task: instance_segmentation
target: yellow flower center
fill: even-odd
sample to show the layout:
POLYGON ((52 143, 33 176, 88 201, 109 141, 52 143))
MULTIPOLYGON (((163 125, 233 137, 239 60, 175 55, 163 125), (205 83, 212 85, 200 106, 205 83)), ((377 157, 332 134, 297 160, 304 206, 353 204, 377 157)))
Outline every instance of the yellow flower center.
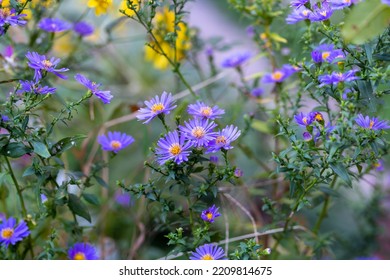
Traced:
POLYGON ((2 10, 0 10, 0 14, 4 15, 2 16, 4 17, 8 17, 10 14, 10 9, 6 8, 2 8, 2 10))
POLYGON ((48 60, 43 60, 42 63, 45 69, 47 69, 51 67, 52 67, 52 63, 48 60))
POLYGON ((371 120, 369 126, 370 129, 372 129, 375 123, 373 120, 371 120))
POLYGON ((284 76, 283 72, 279 71, 275 71, 272 75, 272 79, 276 81, 280 81, 283 77, 284 76))
POLYGON ((350 4, 351 2, 351 0, 343 0, 344 3, 350 4))
POLYGON ((207 219, 210 220, 213 218, 213 214, 210 212, 209 211, 206 215, 207 219))
POLYGON ((201 259, 202 260, 214 260, 214 258, 209 254, 204 255, 201 259))
POLYGON ((226 144, 226 140, 225 136, 218 136, 216 139, 216 144, 226 144))
POLYGON ((315 119, 318 121, 323 121, 323 117, 322 114, 318 113, 315 115, 315 119))
POLYGON ((86 260, 86 257, 84 253, 83 252, 79 252, 75 254, 74 259, 75 260, 86 260))
POLYGON ((171 145, 169 149, 169 151, 172 155, 176 156, 176 155, 180 154, 181 150, 182 150, 179 144, 177 143, 175 143, 171 145))
POLYGON ((325 17, 327 16, 327 12, 326 11, 322 11, 318 13, 325 17))
POLYGON ((373 164, 375 166, 373 167, 379 168, 377 167, 381 167, 381 166, 380 162, 377 162, 373 164))
POLYGON ((326 51, 328 52, 323 52, 322 55, 322 59, 325 60, 330 56, 330 52, 326 51))
POLYGON ((309 12, 309 10, 303 10, 302 14, 306 17, 308 16, 309 12))
POLYGON ((193 136, 197 138, 201 138, 205 136, 205 131, 203 127, 198 126, 194 128, 193 127, 192 134, 193 136))
POLYGON ((112 140, 114 141, 111 141, 110 145, 112 149, 113 148, 115 150, 120 149, 122 147, 122 143, 116 140, 112 140))
POLYGON ((165 108, 165 106, 161 103, 157 103, 153 105, 151 109, 153 113, 158 113, 164 110, 165 108))
POLYGON ((303 117, 302 120, 303 123, 307 125, 307 117, 303 117))
POLYGON ((2 230, 1 233, 1 237, 5 239, 9 239, 13 236, 14 232, 15 231, 11 228, 6 228, 2 230))
POLYGON ((261 32, 260 37, 263 41, 266 41, 267 39, 267 34, 266 33, 262 33, 261 32))
POLYGON ((204 117, 208 117, 212 114, 212 110, 211 108, 207 106, 208 107, 202 107, 200 111, 201 111, 201 113, 204 117))

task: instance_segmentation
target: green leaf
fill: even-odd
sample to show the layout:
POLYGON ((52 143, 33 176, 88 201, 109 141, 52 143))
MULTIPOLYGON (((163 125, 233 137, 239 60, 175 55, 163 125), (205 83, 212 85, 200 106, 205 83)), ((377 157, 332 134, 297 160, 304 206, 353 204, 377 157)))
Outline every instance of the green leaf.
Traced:
POLYGON ((362 44, 380 34, 386 29, 390 22, 390 7, 386 5, 382 4, 380 0, 371 0, 360 3, 353 8, 346 18, 345 23, 342 30, 342 35, 347 42, 351 42, 355 44, 362 44))
POLYGON ((68 204, 69 208, 74 214, 84 218, 85 219, 90 222, 91 222, 91 217, 89 213, 87 208, 77 196, 73 194, 69 194, 68 204))
POLYGON ((348 171, 342 163, 331 163, 329 165, 334 172, 349 186, 352 186, 352 182, 350 177, 348 171))
POLYGON ((82 196, 87 202, 93 205, 98 205, 100 204, 97 196, 93 194, 85 193, 83 193, 82 196))
POLYGON ((52 156, 51 155, 48 150, 45 144, 41 142, 32 142, 33 147, 33 151, 37 154, 44 158, 48 158, 52 156))
POLYGON ((28 153, 31 153, 32 151, 31 149, 27 147, 22 143, 9 143, 8 145, 4 147, 1 151, 1 154, 13 158, 18 158, 28 153))
POLYGON ((76 135, 72 137, 67 137, 60 140, 58 142, 51 146, 50 151, 51 154, 54 155, 60 154, 71 148, 76 145, 77 141, 83 139, 87 137, 84 135, 76 135))
POLYGON ((35 174, 35 168, 32 166, 31 166, 27 168, 24 172, 22 176, 23 177, 29 176, 35 174))
POLYGON ((96 175, 94 177, 98 183, 100 185, 105 188, 108 188, 108 184, 100 177, 96 175))

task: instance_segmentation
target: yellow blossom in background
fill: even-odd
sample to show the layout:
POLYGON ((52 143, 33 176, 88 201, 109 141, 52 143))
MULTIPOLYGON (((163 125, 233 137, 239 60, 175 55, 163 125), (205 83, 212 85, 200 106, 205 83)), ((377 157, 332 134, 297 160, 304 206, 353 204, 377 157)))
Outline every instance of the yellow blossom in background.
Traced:
MULTIPOLYGON (((127 16, 131 16, 135 15, 135 12, 127 7, 127 0, 122 0, 121 4, 120 5, 119 10, 123 10, 124 12, 127 16)), ((139 8, 139 0, 133 0, 133 2, 132 2, 138 12, 139 8)))
POLYGON ((145 46, 145 60, 153 62, 155 68, 162 70, 166 69, 169 65, 169 60, 163 55, 159 53, 163 52, 170 60, 178 62, 185 58, 185 53, 191 46, 187 32, 189 31, 185 23, 182 22, 178 23, 177 34, 175 45, 174 48, 171 43, 166 41, 165 38, 168 33, 174 32, 175 26, 174 22, 175 20, 175 16, 174 12, 165 7, 162 12, 157 12, 155 17, 154 28, 152 32, 156 39, 157 43, 153 41, 149 42, 149 46, 145 46))
MULTIPOLYGON (((32 18, 32 12, 29 8, 29 6, 28 4, 25 8, 21 13, 26 15, 27 16, 23 17, 24 20, 28 20, 32 18)), ((5 8, 9 8, 11 7, 10 0, 3 0, 1 4, 2 7, 5 8)), ((23 4, 27 1, 25 0, 19 0, 18 2, 22 4, 23 4)))
POLYGON ((69 56, 76 46, 74 41, 72 41, 72 34, 70 33, 68 33, 64 35, 59 37, 54 41, 53 50, 54 54, 57 56, 63 56, 61 57, 69 56))
MULTIPOLYGON (((42 6, 46 8, 49 8, 54 2, 54 0, 32 0, 31 3, 32 7, 42 6)), ((21 2, 23 2, 27 1, 25 0, 23 1, 21 2)))
POLYGON ((89 8, 95 8, 95 13, 97 16, 107 13, 108 8, 110 8, 112 4, 112 0, 89 0, 87 5, 88 5, 89 8))

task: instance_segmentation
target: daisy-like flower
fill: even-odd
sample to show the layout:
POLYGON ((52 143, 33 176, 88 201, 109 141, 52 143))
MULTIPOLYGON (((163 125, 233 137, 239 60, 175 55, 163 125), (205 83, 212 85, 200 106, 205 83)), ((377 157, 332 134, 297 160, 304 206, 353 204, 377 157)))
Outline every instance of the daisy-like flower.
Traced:
POLYGON ((250 59, 251 55, 249 52, 245 52, 241 53, 237 53, 227 58, 222 61, 221 66, 225 68, 234 68, 239 67, 244 63, 250 59))
POLYGON ((371 118, 368 116, 364 116, 361 114, 359 114, 355 120, 357 124, 363 128, 375 130, 390 129, 390 126, 387 121, 383 120, 379 120, 379 119, 375 117, 371 118))
POLYGON ((272 73, 267 74, 263 76, 262 81, 264 83, 278 83, 282 82, 298 70, 296 68, 290 65, 286 64, 287 65, 283 65, 283 67, 279 69, 277 69, 272 73))
POLYGON ((34 76, 35 82, 39 81, 42 77, 42 71, 49 72, 50 72, 62 79, 66 79, 68 78, 64 75, 63 75, 58 72, 64 72, 70 70, 67 68, 56 69, 57 66, 61 59, 53 57, 49 59, 47 59, 45 55, 41 55, 36 52, 28 52, 26 55, 27 59, 29 60, 28 65, 31 68, 35 70, 34 76))
POLYGON ((328 0, 333 10, 343 9, 352 5, 359 1, 360 0, 328 0))
POLYGON ((225 128, 218 132, 216 138, 209 142, 208 147, 206 153, 213 153, 218 151, 222 149, 227 150, 232 149, 231 142, 235 141, 239 136, 240 136, 241 132, 238 128, 232 125, 228 126, 225 127, 225 128))
POLYGON ((23 81, 21 79, 20 83, 21 87, 17 92, 18 93, 31 92, 37 94, 51 94, 55 93, 56 89, 57 88, 52 88, 48 86, 42 86, 37 83, 36 83, 33 81, 27 81, 29 80, 23 81))
POLYGON ((104 104, 108 104, 113 97, 110 91, 105 91, 99 90, 99 87, 102 85, 91 81, 84 76, 80 74, 76 74, 75 77, 76 80, 81 84, 91 91, 91 93, 101 99, 104 104))
POLYGON ((94 30, 93 26, 84 21, 80 21, 73 26, 73 30, 82 37, 85 37, 93 34, 94 30))
POLYGON ((190 122, 184 122, 185 126, 180 126, 180 131, 185 135, 186 139, 190 141, 196 147, 200 147, 205 146, 217 136, 217 133, 213 132, 213 130, 217 125, 213 121, 209 122, 209 120, 204 118, 200 119, 196 118, 189 121, 190 122))
POLYGON ((374 162, 374 166, 376 170, 376 171, 380 171, 380 172, 385 170, 384 165, 384 161, 380 159, 375 163, 374 162))
POLYGON ((315 48, 311 54, 312 58, 315 63, 319 63, 326 62, 331 63, 335 61, 337 59, 342 59, 346 57, 341 49, 334 49, 334 46, 330 44, 322 44, 315 48))
POLYGON ((68 255, 69 259, 74 260, 97 260, 98 258, 97 253, 95 247, 91 245, 88 243, 75 243, 68 251, 68 255))
POLYGON ((100 14, 105 14, 112 4, 112 0, 89 0, 87 4, 89 8, 94 8, 95 10, 95 14, 98 16, 102 15, 100 14))
POLYGON ((26 14, 20 14, 18 15, 15 9, 3 8, 1 8, 0 11, 0 27, 2 27, 6 25, 7 24, 13 26, 20 25, 18 26, 23 26, 28 22, 22 19, 22 18, 26 16, 26 14))
POLYGON ((360 70, 350 70, 344 73, 338 72, 334 72, 331 74, 320 75, 318 78, 320 83, 322 83, 318 86, 322 87, 326 85, 330 85, 331 84, 336 85, 341 82, 349 82, 358 79, 354 74, 360 70))
POLYGON ((225 253, 223 249, 214 244, 204 244, 196 249, 194 253, 193 251, 191 257, 190 255, 190 260, 215 260, 226 259, 225 257, 225 253))
POLYGON ((299 8, 309 2, 309 0, 292 0, 290 4, 291 7, 299 8))
POLYGON ((317 3, 313 5, 313 12, 314 13, 310 14, 309 18, 312 22, 323 21, 324 21, 328 19, 332 16, 333 12, 332 8, 328 2, 324 1, 323 3, 322 1, 321 8, 317 3))
POLYGON ((123 149, 131 144, 135 141, 133 137, 124 133, 119 132, 115 131, 116 132, 108 132, 107 135, 101 135, 98 137, 98 141, 101 145, 103 150, 109 151, 113 151, 115 153, 119 152, 118 151, 123 149))
POLYGON ((5 247, 7 248, 10 244, 13 245, 22 240, 30 234, 30 232, 27 225, 25 221, 21 221, 17 226, 16 221, 16 219, 12 217, 11 216, 8 220, 4 219, 0 225, 0 244, 5 247))
POLYGON ((192 143, 188 140, 186 143, 184 133, 179 136, 178 131, 174 130, 176 131, 170 132, 158 141, 156 151, 157 158, 157 162, 162 165, 167 161, 172 160, 176 163, 179 164, 185 161, 188 161, 188 157, 192 151, 188 150, 192 147, 192 143))
POLYGON ((208 222, 213 223, 215 218, 219 217, 221 214, 218 212, 219 208, 214 205, 207 209, 203 211, 202 210, 201 217, 203 220, 208 222))
POLYGON ((68 30, 72 28, 72 26, 69 22, 56 18, 42 18, 38 24, 38 27, 43 30, 49 32, 53 32, 55 33, 64 31, 68 30))
POLYGON ((187 112, 194 117, 205 118, 213 120, 217 118, 221 118, 221 116, 226 112, 222 109, 221 109, 217 106, 215 106, 211 107, 202 102, 198 101, 196 102, 198 103, 188 105, 188 107, 187 112))
POLYGON ((177 107, 174 104, 174 100, 171 93, 169 93, 169 94, 164 91, 160 97, 156 95, 155 97, 148 101, 144 102, 147 107, 139 109, 137 117, 138 120, 146 120, 144 124, 148 123, 157 116, 161 114, 165 114, 165 115, 170 113, 170 111, 177 107))
POLYGON ((302 112, 300 112, 300 113, 294 116, 294 118, 297 124, 301 126, 305 127, 309 125, 313 122, 313 118, 310 116, 310 112, 309 114, 306 114, 302 112))
POLYGON ((294 9, 292 13, 287 16, 286 21, 287 24, 296 24, 296 23, 304 20, 308 20, 313 13, 311 10, 304 7, 301 7, 297 9, 294 9))
POLYGON ((309 117, 312 121, 316 121, 321 124, 324 124, 324 120, 323 116, 320 112, 316 111, 309 113, 309 117))

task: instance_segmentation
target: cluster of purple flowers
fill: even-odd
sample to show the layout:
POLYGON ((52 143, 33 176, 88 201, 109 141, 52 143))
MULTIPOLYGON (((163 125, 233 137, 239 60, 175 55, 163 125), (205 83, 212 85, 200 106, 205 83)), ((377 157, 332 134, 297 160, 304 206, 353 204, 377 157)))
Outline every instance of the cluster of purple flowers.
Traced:
POLYGON ((60 32, 67 31, 73 28, 73 31, 77 33, 79 36, 84 37, 88 36, 92 34, 93 34, 94 30, 93 26, 83 21, 73 24, 69 22, 62 20, 58 18, 42 18, 38 24, 38 28, 47 32, 57 33, 60 32))
POLYGON ((320 5, 318 2, 311 5, 310 0, 293 0, 290 5, 294 8, 292 12, 286 19, 287 24, 294 24, 300 21, 307 20, 312 21, 310 22, 324 21, 330 18, 335 10, 346 8, 359 1, 360 0, 323 0, 320 5))
POLYGON ((294 116, 295 121, 298 125, 307 129, 308 131, 303 132, 303 138, 305 141, 309 141, 314 140, 314 142, 317 142, 321 134, 321 130, 324 128, 327 136, 328 134, 336 128, 330 124, 325 125, 325 121, 323 116, 320 112, 316 111, 312 111, 314 112, 306 113, 308 114, 301 112, 300 113, 294 116))
MULTIPOLYGON (((169 132, 158 141, 156 150, 157 162, 161 165, 170 160, 178 164, 188 160, 188 157, 191 153, 191 148, 205 148, 207 153, 213 153, 222 149, 227 150, 234 148, 231 143, 239 137, 241 133, 234 125, 227 126, 223 129, 216 132, 214 130, 218 125, 212 121, 217 118, 220 118, 224 111, 216 106, 211 107, 199 101, 195 104, 189 104, 187 111, 193 118, 181 125, 178 130, 169 132)), ((176 107, 171 93, 163 92, 161 97, 157 96, 149 101, 145 101, 146 107, 140 109, 136 119, 140 120, 144 120, 146 124, 156 117, 163 117, 176 107)))

